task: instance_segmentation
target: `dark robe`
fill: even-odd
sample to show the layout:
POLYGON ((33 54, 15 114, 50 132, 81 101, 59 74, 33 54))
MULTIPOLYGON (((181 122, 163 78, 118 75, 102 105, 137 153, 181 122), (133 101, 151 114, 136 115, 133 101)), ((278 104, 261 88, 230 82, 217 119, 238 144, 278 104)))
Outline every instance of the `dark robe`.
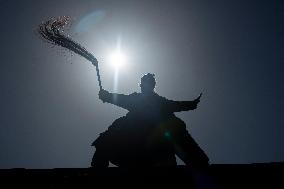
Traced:
POLYGON ((175 155, 177 155, 187 164, 208 164, 208 158, 189 134, 186 129, 185 123, 174 115, 174 112, 186 111, 196 109, 197 103, 193 101, 175 101, 169 100, 154 93, 149 94, 135 93, 128 95, 118 94, 105 92, 101 97, 103 101, 113 104, 128 110, 127 115, 115 120, 108 130, 100 134, 100 135, 93 144, 96 148, 96 152, 93 159, 93 164, 109 161, 118 166, 167 166, 176 165, 175 155))

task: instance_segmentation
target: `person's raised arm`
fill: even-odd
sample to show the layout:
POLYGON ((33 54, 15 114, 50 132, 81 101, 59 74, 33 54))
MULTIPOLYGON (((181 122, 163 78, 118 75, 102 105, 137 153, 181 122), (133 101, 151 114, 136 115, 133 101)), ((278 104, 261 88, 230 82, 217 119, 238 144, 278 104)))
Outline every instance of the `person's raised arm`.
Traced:
POLYGON ((129 110, 130 108, 131 103, 130 100, 129 95, 119 94, 115 93, 111 93, 106 90, 102 89, 99 93, 99 100, 100 98, 103 102, 107 102, 123 108, 129 110))
POLYGON ((184 111, 193 110, 197 108, 197 104, 200 102, 200 99, 202 95, 202 92, 195 100, 191 101, 179 101, 167 100, 166 108, 171 112, 177 112, 184 111))

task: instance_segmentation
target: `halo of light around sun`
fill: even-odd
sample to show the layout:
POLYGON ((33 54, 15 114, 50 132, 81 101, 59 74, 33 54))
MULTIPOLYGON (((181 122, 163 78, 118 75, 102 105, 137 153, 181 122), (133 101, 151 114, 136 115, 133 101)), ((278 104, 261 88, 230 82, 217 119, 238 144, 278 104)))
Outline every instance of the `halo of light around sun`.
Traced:
POLYGON ((127 58, 125 54, 119 50, 117 50, 115 51, 109 55, 109 59, 111 66, 115 68, 116 69, 117 69, 121 68, 125 66, 127 62, 127 58))

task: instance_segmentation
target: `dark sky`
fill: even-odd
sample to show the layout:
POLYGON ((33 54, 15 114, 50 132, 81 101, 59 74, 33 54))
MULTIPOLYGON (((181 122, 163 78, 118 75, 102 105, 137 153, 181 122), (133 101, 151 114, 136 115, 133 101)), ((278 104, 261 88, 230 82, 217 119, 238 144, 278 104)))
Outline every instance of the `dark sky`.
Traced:
POLYGON ((114 71, 106 63, 108 49, 114 49, 119 37, 122 47, 129 53, 129 65, 119 73, 117 92, 128 94, 139 90, 138 83, 141 76, 149 72, 157 74, 157 93, 170 99, 181 100, 192 100, 202 91, 204 95, 196 111, 177 113, 187 124, 188 130, 208 155, 212 163, 254 163, 284 161, 283 67, 284 59, 284 1, 239 1, 217 0, 157 1, 90 1, 84 0, 46 1, 36 0, 32 1, 0 0, 0 50, 1 54, 0 65, 0 114, 0 168, 24 167, 29 168, 77 167, 88 167, 94 150, 90 145, 100 132, 104 131, 115 119, 128 112, 109 104, 103 104, 98 98, 98 86, 95 69, 88 61, 75 55, 71 56, 69 52, 45 43, 34 32, 38 24, 51 17, 66 15, 72 17, 73 22, 68 33, 98 57, 104 88, 113 91, 114 81, 114 71), (99 13, 99 18, 83 28, 78 28, 82 20, 94 12, 99 13))

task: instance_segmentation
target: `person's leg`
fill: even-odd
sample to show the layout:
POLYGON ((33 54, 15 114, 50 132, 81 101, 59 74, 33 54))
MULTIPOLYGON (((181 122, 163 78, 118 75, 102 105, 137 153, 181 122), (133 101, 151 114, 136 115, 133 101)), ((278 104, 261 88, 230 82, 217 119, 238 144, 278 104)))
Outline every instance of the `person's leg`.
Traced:
POLYGON ((171 134, 171 140, 174 146, 177 156, 187 165, 195 166, 200 167, 207 167, 209 164, 209 159, 205 153, 199 146, 187 131, 185 123, 180 119, 176 117, 172 118, 168 125, 168 130, 171 134))
POLYGON ((97 148, 93 156, 91 164, 92 167, 97 167, 104 168, 109 166, 109 161, 106 155, 103 150, 101 150, 97 148))
POLYGON ((175 137, 175 147, 177 155, 183 160, 186 165, 188 165, 200 167, 207 167, 209 164, 209 159, 205 153, 199 146, 186 130, 185 130, 181 132, 183 133, 178 133, 178 135, 179 136, 175 137))
POLYGON ((92 144, 96 149, 96 150, 92 158, 91 165, 93 167, 108 167, 109 163, 109 161, 107 153, 107 149, 105 145, 107 144, 106 140, 107 132, 104 132, 100 134, 100 135, 92 144))

